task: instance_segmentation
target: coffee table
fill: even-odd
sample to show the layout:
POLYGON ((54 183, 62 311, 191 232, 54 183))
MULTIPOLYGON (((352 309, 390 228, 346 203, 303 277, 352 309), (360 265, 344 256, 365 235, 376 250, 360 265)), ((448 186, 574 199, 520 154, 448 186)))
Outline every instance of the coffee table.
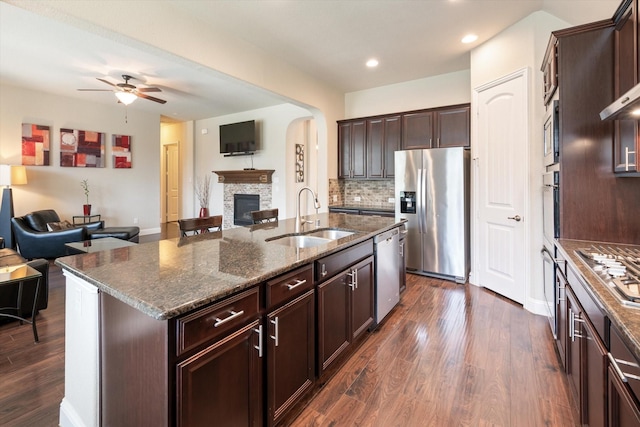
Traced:
POLYGON ((67 251, 68 255, 75 255, 83 253, 90 253, 137 245, 136 243, 112 237, 104 237, 106 238, 101 238, 75 242, 66 243, 67 251))
POLYGON ((40 290, 40 285, 42 274, 37 270, 26 264, 19 264, 19 265, 0 267, 0 286, 4 286, 18 283, 18 290, 17 303, 16 307, 0 307, 0 310, 14 310, 16 314, 12 314, 0 312, 0 317, 8 317, 20 320, 21 322, 26 322, 32 325, 33 333, 35 342, 39 342, 36 325, 36 310, 38 298, 40 290), (24 318, 22 311, 22 298, 24 282, 32 279, 36 279, 36 286, 35 290, 31 316, 31 321, 24 318))

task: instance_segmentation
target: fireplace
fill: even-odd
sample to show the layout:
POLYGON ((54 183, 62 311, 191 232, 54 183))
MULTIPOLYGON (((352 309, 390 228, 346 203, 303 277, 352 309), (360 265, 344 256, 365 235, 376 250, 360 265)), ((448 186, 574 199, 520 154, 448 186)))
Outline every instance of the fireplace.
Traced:
POLYGON ((257 194, 233 194, 234 204, 234 225, 249 225, 253 224, 251 215, 251 211, 260 210, 260 196, 257 194))

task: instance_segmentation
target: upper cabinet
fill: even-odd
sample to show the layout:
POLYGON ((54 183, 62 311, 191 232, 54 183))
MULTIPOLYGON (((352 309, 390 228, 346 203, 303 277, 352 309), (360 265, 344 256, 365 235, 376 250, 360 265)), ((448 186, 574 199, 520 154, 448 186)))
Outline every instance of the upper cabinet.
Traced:
POLYGON ((338 149, 339 153, 338 158, 339 173, 338 178, 366 178, 367 174, 366 163, 367 159, 366 120, 357 120, 356 121, 340 122, 338 128, 338 149))
MULTIPOLYGON (((638 41, 639 34, 638 23, 638 0, 625 0, 616 13, 616 20, 614 46, 614 61, 615 65, 614 74, 614 95, 615 99, 620 97, 634 86, 639 83, 640 66, 639 61, 639 53, 640 45, 638 41)), ((638 153, 640 146, 640 139, 638 125, 638 120, 615 120, 614 125, 614 171, 619 174, 634 176, 640 176, 640 168, 638 160, 638 153)))
POLYGON ((338 150, 339 178, 348 179, 378 179, 394 177, 394 152, 399 150, 447 147, 470 147, 470 104, 462 104, 453 106, 381 116, 338 121, 338 150))
POLYGON ((557 40, 554 40, 548 44, 543 61, 543 64, 541 69, 543 73, 543 98, 546 106, 551 100, 558 86, 557 57, 557 40))

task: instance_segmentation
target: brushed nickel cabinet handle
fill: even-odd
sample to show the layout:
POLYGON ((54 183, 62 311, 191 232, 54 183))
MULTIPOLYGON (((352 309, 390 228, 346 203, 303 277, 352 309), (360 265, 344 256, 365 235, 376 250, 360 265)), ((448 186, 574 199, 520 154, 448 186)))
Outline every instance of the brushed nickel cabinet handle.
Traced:
POLYGON ((274 335, 270 335, 270 339, 271 337, 275 342, 275 346, 278 347, 279 345, 279 318, 275 316, 275 319, 270 321, 274 326, 274 335))
POLYGON ((258 328, 259 329, 253 329, 254 332, 258 333, 258 341, 259 341, 257 346, 254 346, 255 349, 258 350, 258 354, 259 358, 263 358, 263 326, 261 323, 258 328))
POLYGON ((244 314, 244 310, 242 310, 238 312, 231 310, 230 312, 230 316, 227 317, 223 319, 219 318, 216 317, 216 321, 213 326, 216 327, 220 326, 244 314))
POLYGON ((288 284, 286 285, 289 291, 290 290, 295 289, 295 288, 300 286, 306 283, 308 281, 304 280, 296 280, 294 284, 288 284))

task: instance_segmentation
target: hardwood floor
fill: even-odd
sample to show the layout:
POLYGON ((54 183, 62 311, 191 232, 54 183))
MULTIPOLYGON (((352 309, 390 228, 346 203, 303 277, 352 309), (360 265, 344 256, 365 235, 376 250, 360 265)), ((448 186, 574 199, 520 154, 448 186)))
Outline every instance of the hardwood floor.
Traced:
MULTIPOLYGON (((407 287, 401 303, 378 329, 370 335, 332 379, 328 381, 292 424, 298 426, 441 426, 458 425, 481 426, 577 426, 577 414, 571 407, 567 381, 560 367, 546 319, 526 312, 519 306, 486 290, 408 274, 407 287)), ((49 307, 38 315, 38 326, 41 342, 34 344, 30 326, 14 322, 0 326, 0 426, 57 426, 60 405, 64 392, 64 281, 60 268, 52 266, 50 274, 49 307)))

